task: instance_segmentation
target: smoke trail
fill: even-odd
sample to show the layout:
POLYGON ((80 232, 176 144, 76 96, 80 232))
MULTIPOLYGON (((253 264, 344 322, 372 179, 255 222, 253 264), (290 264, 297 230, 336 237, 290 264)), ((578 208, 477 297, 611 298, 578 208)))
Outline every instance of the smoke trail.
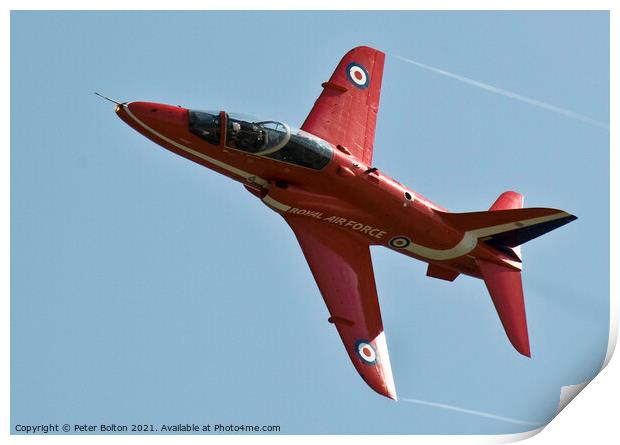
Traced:
POLYGON ((401 398, 398 400, 413 403, 439 408, 446 409, 468 414, 475 415, 488 418, 502 421, 516 424, 540 427, 546 424, 548 422, 536 421, 528 421, 510 418, 489 413, 473 410, 451 405, 409 398, 401 398))
POLYGON ((609 129, 608 124, 593 119, 587 116, 565 109, 534 99, 530 98, 481 82, 438 68, 396 55, 393 56, 400 60, 430 71, 446 76, 485 90, 490 92, 510 98, 565 116, 600 128, 609 129))

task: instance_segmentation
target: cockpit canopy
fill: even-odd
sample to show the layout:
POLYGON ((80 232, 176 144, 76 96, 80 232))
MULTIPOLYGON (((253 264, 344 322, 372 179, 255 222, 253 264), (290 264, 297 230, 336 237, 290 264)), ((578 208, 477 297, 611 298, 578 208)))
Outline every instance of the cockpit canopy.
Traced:
POLYGON ((218 112, 214 111, 203 111, 189 110, 189 128, 190 132, 200 137, 213 145, 220 145, 220 116, 218 112))
MULTIPOLYGON (((301 130, 291 127, 284 123, 271 120, 264 120, 241 114, 230 113, 225 115, 226 121, 225 146, 234 149, 288 163, 319 170, 325 167, 332 158, 332 146, 323 140, 301 130)), ((213 145, 219 145, 221 141, 221 130, 220 113, 209 111, 201 111, 189 110, 189 128, 192 133, 202 138, 213 145)))

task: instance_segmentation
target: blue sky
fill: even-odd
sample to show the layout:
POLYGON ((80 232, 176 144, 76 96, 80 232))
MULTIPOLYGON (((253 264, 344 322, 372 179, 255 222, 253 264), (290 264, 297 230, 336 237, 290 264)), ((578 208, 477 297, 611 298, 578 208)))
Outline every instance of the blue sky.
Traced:
POLYGON ((555 412, 560 387, 590 379, 600 367, 607 347, 609 282, 609 131, 504 97, 399 61, 394 55, 406 57, 586 115, 598 121, 609 122, 609 19, 605 12, 235 13, 13 13, 11 22, 11 262, 12 298, 11 423, 212 423, 279 424, 284 433, 477 433, 508 433, 529 429, 522 425, 379 397, 360 379, 346 355, 293 234, 283 220, 237 184, 160 148, 118 120, 111 105, 91 95, 96 90, 122 100, 147 100, 205 109, 224 109, 275 118, 299 126, 343 53, 362 43, 387 52, 374 156, 376 167, 452 211, 484 210, 506 189, 524 193, 526 205, 562 208, 580 219, 525 246, 523 278, 533 359, 517 355, 505 336, 482 281, 461 276, 452 284, 425 277, 425 265, 379 247, 372 252, 389 351, 399 396, 455 405, 522 420, 546 420, 555 412))

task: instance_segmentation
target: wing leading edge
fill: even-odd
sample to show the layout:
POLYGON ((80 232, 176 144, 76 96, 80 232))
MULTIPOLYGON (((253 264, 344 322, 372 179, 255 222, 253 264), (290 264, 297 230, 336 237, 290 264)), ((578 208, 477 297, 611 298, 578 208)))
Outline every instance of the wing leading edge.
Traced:
POLYGON ((335 325, 354 367, 369 386, 381 395, 397 400, 386 341, 382 323, 370 253, 369 245, 363 240, 334 227, 327 226, 305 218, 286 215, 285 219, 294 231, 330 314, 329 321, 335 325))

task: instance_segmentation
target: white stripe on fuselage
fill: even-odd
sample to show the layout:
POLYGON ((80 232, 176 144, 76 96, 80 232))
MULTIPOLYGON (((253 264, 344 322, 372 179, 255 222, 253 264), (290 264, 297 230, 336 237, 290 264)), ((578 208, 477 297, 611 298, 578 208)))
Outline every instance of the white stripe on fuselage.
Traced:
MULTIPOLYGON (((466 232, 460 242, 452 248, 441 250, 427 247, 413 243, 401 250, 405 250, 422 257, 435 260, 448 260, 462 256, 472 251, 475 247, 479 238, 503 232, 508 230, 520 228, 569 216, 565 211, 557 214, 494 226, 482 228, 466 232)), ((177 148, 243 178, 248 181, 264 187, 270 184, 265 179, 230 165, 185 146, 165 136, 138 119, 129 109, 127 105, 123 105, 124 109, 131 118, 142 127, 156 136, 177 148)), ((262 200, 266 204, 275 209, 282 212, 287 212, 291 207, 266 195, 262 200)))
POLYGON ((567 212, 559 212, 555 214, 513 222, 471 230, 466 232, 460 242, 452 248, 443 250, 433 249, 413 243, 413 242, 403 249, 420 256, 435 260, 450 260, 464 255, 472 251, 476 246, 479 238, 481 238, 508 231, 538 224, 569 216, 567 212))
POLYGON ((286 212, 291 209, 291 206, 289 206, 278 201, 272 198, 268 195, 266 195, 263 199, 262 197, 263 202, 271 207, 281 211, 286 212))

